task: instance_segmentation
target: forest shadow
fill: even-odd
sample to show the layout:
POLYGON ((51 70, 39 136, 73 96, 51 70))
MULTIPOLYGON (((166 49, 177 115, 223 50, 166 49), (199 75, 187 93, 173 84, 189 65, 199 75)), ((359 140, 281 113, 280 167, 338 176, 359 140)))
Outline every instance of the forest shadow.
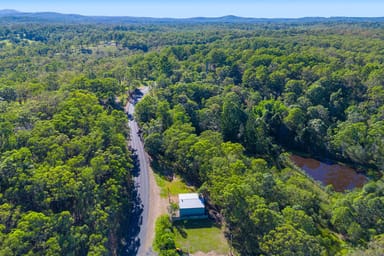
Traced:
POLYGON ((137 153, 136 155, 136 150, 132 149, 132 153, 131 157, 133 162, 133 168, 131 172, 132 176, 136 178, 137 177, 140 175, 140 163, 138 157, 137 153))
MULTIPOLYGON (((140 247, 141 243, 139 236, 140 231, 143 217, 143 205, 140 196, 139 191, 138 193, 139 184, 135 183, 132 193, 132 209, 131 209, 127 235, 126 240, 126 244, 121 255, 128 256, 132 256, 137 255, 140 247)), ((132 156, 134 168, 133 167, 132 174, 134 177, 138 177, 139 173, 140 173, 139 162, 137 155, 133 152, 132 156)))
POLYGON ((174 225, 174 226, 179 234, 184 238, 187 238, 188 236, 187 232, 183 229, 183 226, 179 225, 174 225))
POLYGON ((172 168, 167 168, 167 165, 160 160, 156 159, 152 158, 154 159, 151 159, 151 167, 154 172, 159 175, 163 178, 169 181, 171 181, 172 180, 174 176, 174 172, 170 169, 172 168))
POLYGON ((138 251, 140 247, 141 243, 140 239, 138 237, 139 234, 141 229, 143 208, 140 197, 138 193, 137 187, 135 185, 135 189, 132 193, 133 198, 132 199, 132 209, 130 213, 129 228, 129 230, 126 239, 126 246, 125 246, 122 254, 120 255, 130 256, 137 255, 138 251))

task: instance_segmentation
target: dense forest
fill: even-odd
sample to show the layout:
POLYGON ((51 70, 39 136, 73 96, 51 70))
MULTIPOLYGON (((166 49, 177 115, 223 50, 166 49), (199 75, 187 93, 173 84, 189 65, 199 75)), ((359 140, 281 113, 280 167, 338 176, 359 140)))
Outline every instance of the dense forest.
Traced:
POLYGON ((6 23, 0 29, 0 255, 118 255, 123 251, 130 210, 132 206, 130 175, 133 165, 126 141, 128 132, 127 119, 122 109, 128 92, 140 86, 150 86, 150 92, 137 104, 135 116, 141 126, 146 149, 163 175, 178 174, 187 182, 196 186, 208 200, 210 208, 220 213, 233 246, 240 255, 376 255, 384 252, 384 181, 382 176, 384 162, 384 25, 378 21, 339 21, 330 22, 225 22, 195 23, 145 22, 141 24, 127 24, 6 23), (323 187, 293 165, 289 158, 291 151, 359 166, 370 179, 365 187, 338 193, 331 187, 323 187))

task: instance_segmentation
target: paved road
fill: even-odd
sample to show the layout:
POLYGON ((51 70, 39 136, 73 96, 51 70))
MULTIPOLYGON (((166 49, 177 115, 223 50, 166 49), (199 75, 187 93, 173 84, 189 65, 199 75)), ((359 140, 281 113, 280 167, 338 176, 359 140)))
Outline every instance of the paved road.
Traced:
POLYGON ((133 178, 135 186, 133 197, 135 202, 131 215, 130 228, 131 226, 130 235, 130 239, 127 246, 127 255, 152 255, 152 253, 148 252, 151 241, 146 241, 147 237, 148 225, 150 188, 149 175, 149 162, 146 154, 144 150, 144 146, 139 134, 139 130, 137 122, 133 119, 134 107, 137 102, 141 99, 143 95, 147 93, 148 89, 141 89, 141 93, 135 94, 128 104, 126 105, 125 110, 129 118, 130 138, 129 146, 131 147, 134 152, 135 169, 133 173, 133 178))

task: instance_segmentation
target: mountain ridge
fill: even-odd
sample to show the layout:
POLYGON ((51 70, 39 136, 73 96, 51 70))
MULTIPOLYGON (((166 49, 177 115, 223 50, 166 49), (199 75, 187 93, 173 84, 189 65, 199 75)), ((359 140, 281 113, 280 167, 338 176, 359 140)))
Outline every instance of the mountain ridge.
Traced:
POLYGON ((16 14, 20 13, 19 11, 12 9, 1 9, 0 11, 0 15, 5 15, 16 14))
POLYGON ((46 22, 71 23, 153 23, 160 22, 195 23, 263 23, 300 22, 380 22, 384 22, 384 17, 311 17, 289 18, 266 18, 244 17, 233 15, 229 15, 218 17, 200 17, 180 18, 162 17, 164 18, 150 17, 126 16, 90 16, 78 14, 67 14, 56 12, 22 12, 11 9, 0 10, 0 22, 17 22, 21 23, 25 22, 36 23, 46 22))

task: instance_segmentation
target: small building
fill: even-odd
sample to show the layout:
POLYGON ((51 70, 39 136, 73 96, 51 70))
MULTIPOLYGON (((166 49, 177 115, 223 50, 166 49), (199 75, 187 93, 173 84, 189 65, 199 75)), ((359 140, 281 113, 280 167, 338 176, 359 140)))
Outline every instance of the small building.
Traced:
POLYGON ((179 214, 182 219, 182 217, 193 216, 204 216, 205 214, 205 207, 203 198, 201 197, 196 193, 188 193, 184 194, 179 194, 179 214))

